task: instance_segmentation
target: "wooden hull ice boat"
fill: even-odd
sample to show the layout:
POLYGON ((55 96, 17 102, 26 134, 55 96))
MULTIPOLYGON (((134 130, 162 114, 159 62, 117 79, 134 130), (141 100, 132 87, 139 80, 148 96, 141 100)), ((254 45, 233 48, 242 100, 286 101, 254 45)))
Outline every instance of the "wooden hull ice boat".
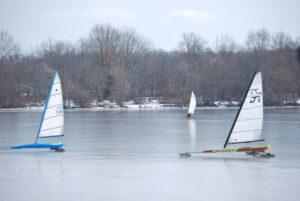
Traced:
POLYGON ((182 157, 190 157, 194 153, 213 153, 236 152, 240 152, 257 157, 262 158, 271 158, 276 155, 269 153, 270 145, 252 146, 243 147, 235 148, 226 148, 228 144, 232 144, 249 143, 255 142, 264 141, 264 139, 260 139, 263 125, 263 100, 262 81, 262 77, 260 72, 255 73, 242 102, 241 106, 236 116, 224 145, 222 149, 216 149, 206 150, 198 152, 186 152, 178 154, 182 157))

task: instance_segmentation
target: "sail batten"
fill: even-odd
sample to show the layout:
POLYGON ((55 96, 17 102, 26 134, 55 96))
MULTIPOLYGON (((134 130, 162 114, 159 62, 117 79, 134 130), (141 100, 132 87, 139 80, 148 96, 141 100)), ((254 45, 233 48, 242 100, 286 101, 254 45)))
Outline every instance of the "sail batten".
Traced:
POLYGON ((263 99, 262 80, 261 73, 257 72, 254 76, 252 81, 244 98, 240 109, 239 110, 227 139, 224 146, 225 148, 228 142, 228 144, 244 143, 248 142, 261 141, 261 134, 263 123, 263 99))
POLYGON ((261 119, 263 118, 249 118, 247 119, 241 119, 238 121, 247 121, 252 120, 261 119))
POLYGON ((62 113, 61 115, 48 117, 43 120, 45 121, 52 118, 56 118, 62 116, 62 113))
POLYGON ((60 79, 57 72, 55 72, 53 76, 52 83, 48 95, 40 125, 38 133, 38 138, 52 137, 63 136, 64 130, 64 120, 63 101, 61 83, 60 79))
POLYGON ((231 133, 240 133, 244 132, 257 131, 261 129, 250 129, 252 130, 248 130, 238 131, 234 131, 231 133))

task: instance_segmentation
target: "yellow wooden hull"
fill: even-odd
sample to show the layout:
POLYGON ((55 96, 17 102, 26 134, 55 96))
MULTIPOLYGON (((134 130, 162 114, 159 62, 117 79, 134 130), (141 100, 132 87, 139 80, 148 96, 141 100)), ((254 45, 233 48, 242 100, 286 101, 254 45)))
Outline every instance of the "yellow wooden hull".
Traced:
POLYGON ((249 155, 252 155, 256 157, 263 158, 270 158, 275 156, 274 154, 270 154, 268 150, 269 150, 270 146, 268 143, 267 145, 251 147, 230 148, 219 149, 211 150, 206 150, 198 152, 190 152, 180 153, 178 154, 182 157, 191 157, 191 154, 194 154, 199 153, 197 154, 204 153, 221 153, 234 152, 238 152, 245 153, 249 155))
POLYGON ((233 148, 228 148, 212 150, 205 150, 201 152, 203 153, 212 153, 229 152, 237 152, 254 153, 267 153, 269 148, 270 148, 270 146, 268 143, 267 145, 251 147, 247 147, 233 148))

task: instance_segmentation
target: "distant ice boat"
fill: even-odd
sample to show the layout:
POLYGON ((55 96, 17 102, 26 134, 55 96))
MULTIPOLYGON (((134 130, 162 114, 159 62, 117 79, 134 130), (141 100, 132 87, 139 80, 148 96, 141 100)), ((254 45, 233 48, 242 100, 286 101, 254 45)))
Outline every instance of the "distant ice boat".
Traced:
POLYGON ((227 138, 224 145, 223 149, 213 150, 205 150, 201 152, 190 152, 180 153, 180 156, 186 157, 190 157, 192 153, 207 153, 230 152, 243 152, 249 155, 266 158, 274 157, 275 155, 269 153, 268 150, 270 145, 252 147, 230 148, 226 148, 228 144, 249 143, 251 142, 264 141, 264 139, 261 139, 261 135, 263 124, 263 102, 262 79, 261 72, 257 72, 254 76, 248 88, 248 91, 243 100, 227 138))
POLYGON ((192 91, 190 99, 190 101, 188 109, 187 117, 189 118, 194 114, 196 107, 196 98, 193 91, 192 91))
POLYGON ((15 146, 12 146, 11 149, 35 148, 48 148, 52 150, 59 151, 64 151, 63 146, 65 145, 61 143, 52 144, 54 143, 44 143, 38 142, 38 139, 41 138, 60 137, 64 135, 64 116, 63 101, 61 83, 58 73, 54 72, 52 77, 52 81, 48 93, 48 95, 42 116, 36 138, 35 143, 15 146))

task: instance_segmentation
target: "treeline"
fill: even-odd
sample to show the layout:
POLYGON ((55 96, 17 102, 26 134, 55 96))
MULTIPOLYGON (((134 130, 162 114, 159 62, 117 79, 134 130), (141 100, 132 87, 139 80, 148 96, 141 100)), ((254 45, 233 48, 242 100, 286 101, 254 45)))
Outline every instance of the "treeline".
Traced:
POLYGON ((238 44, 230 35, 222 35, 216 39, 215 43, 210 46, 200 35, 193 33, 184 33, 175 50, 167 51, 156 49, 150 41, 138 34, 133 29, 113 27, 109 25, 96 25, 90 32, 88 36, 80 39, 77 43, 55 40, 49 40, 42 43, 30 54, 23 54, 19 46, 8 32, 0 31, 0 107, 18 107, 30 103, 42 102, 45 98, 52 71, 57 70, 61 78, 64 92, 64 99, 71 99, 83 107, 88 107, 92 101, 113 100, 119 103, 131 99, 135 100, 141 97, 162 97, 170 103, 186 103, 192 90, 204 104, 210 105, 217 100, 240 100, 244 94, 248 84, 255 71, 263 71, 265 105, 279 105, 284 102, 293 103, 300 97, 300 38, 294 40, 287 34, 283 32, 271 34, 264 28, 249 32, 245 44, 238 44))

